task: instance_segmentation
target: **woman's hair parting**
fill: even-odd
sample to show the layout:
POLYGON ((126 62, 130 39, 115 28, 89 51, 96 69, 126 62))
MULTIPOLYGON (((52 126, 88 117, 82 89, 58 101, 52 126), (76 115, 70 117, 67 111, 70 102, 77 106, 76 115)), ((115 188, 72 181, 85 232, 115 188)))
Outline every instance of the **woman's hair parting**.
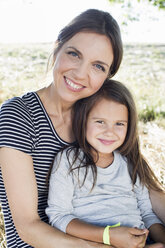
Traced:
POLYGON ((54 50, 53 55, 53 57, 52 66, 54 63, 56 55, 64 44, 69 40, 75 35, 80 32, 91 32, 100 34, 105 35, 108 37, 111 43, 113 50, 113 55, 114 57, 112 65, 111 65, 108 77, 112 77, 117 71, 121 63, 123 54, 123 47, 121 37, 120 29, 118 24, 114 18, 107 12, 101 11, 103 10, 92 9, 88 9, 76 17, 67 25, 61 30, 56 41, 54 50))
MULTIPOLYGON (((137 176, 138 175, 142 184, 153 189, 157 190, 161 190, 161 185, 141 153, 140 149, 137 126, 137 112, 135 103, 131 93, 126 86, 119 82, 111 79, 106 79, 102 86, 95 94, 83 99, 81 99, 74 104, 73 109, 73 132, 75 136, 76 142, 74 149, 74 157, 73 164, 78 159, 79 155, 79 147, 84 152, 84 156, 79 166, 80 167, 86 167, 86 173, 87 175, 88 167, 92 168, 94 181, 93 187, 96 180, 97 172, 96 167, 90 152, 91 148, 90 144, 86 141, 86 134, 87 120, 90 112, 97 102, 98 102, 102 99, 110 100, 124 105, 127 107, 128 113, 128 125, 126 137, 123 144, 117 149, 120 153, 122 155, 126 157, 128 162, 128 166, 129 172, 132 180, 133 186, 136 182, 137 176)), ((83 183, 84 183, 85 179, 85 175, 83 183)))

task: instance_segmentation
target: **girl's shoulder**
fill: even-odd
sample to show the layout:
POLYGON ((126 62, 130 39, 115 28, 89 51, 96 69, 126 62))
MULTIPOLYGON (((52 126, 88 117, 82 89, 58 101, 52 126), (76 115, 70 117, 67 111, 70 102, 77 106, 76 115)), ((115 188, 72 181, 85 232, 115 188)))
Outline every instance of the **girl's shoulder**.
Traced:
POLYGON ((61 158, 68 160, 69 160, 69 161, 71 164, 76 157, 78 160, 82 160, 84 154, 82 150, 79 147, 78 149, 73 145, 75 144, 71 145, 70 145, 66 147, 59 152, 57 153, 56 157, 58 157, 58 159, 61 158))
POLYGON ((57 165, 60 161, 60 164, 63 164, 64 167, 71 168, 71 167, 73 168, 77 167, 81 162, 82 164, 83 158, 84 160, 84 155, 83 151, 79 148, 77 149, 74 145, 70 146, 72 145, 69 146, 57 153, 55 158, 55 162, 57 165))
POLYGON ((123 155, 117 150, 114 151, 114 156, 115 160, 120 162, 125 163, 127 164, 127 160, 126 156, 123 155))

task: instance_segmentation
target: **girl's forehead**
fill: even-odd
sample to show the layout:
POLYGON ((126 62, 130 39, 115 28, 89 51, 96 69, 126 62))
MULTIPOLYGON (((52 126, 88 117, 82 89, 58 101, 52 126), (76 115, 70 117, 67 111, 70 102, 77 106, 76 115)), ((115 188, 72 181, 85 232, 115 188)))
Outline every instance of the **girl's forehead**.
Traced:
POLYGON ((114 116, 119 117, 121 116, 122 118, 126 117, 127 119, 128 114, 128 110, 126 106, 125 105, 110 99, 109 100, 105 98, 100 98, 93 106, 90 111, 89 116, 103 116, 101 117, 108 116, 114 116))

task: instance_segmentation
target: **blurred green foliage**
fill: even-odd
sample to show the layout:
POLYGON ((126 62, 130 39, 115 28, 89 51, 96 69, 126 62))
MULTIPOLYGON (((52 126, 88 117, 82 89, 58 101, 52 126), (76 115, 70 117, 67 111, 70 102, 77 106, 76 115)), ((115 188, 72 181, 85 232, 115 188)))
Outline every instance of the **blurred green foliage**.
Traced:
MULTIPOLYGON (((159 8, 160 9, 161 9, 165 10, 165 0, 148 0, 148 2, 149 2, 153 5, 159 8)), ((112 3, 112 2, 115 3, 122 3, 122 4, 126 1, 124 0, 107 0, 112 3)), ((139 2, 143 2, 145 0, 136 0, 139 2)))

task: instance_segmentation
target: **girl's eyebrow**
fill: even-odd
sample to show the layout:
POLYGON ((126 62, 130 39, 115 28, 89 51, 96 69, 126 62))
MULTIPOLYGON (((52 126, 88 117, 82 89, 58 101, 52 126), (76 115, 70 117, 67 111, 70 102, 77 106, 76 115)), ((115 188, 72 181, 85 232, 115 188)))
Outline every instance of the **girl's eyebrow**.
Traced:
MULTIPOLYGON (((75 50, 78 54, 78 55, 82 55, 82 53, 76 48, 72 46, 68 46, 67 48, 68 50, 68 48, 71 49, 75 50)), ((94 62, 108 67, 108 68, 111 66, 106 63, 102 61, 97 60, 97 61, 94 62)))
POLYGON ((126 120, 117 120, 117 122, 129 122, 126 120))
MULTIPOLYGON (((91 118, 94 120, 98 120, 98 119, 102 120, 106 120, 106 118, 102 117, 98 117, 96 116, 91 118)), ((115 122, 124 122, 128 123, 128 121, 126 120, 115 120, 115 122)))

